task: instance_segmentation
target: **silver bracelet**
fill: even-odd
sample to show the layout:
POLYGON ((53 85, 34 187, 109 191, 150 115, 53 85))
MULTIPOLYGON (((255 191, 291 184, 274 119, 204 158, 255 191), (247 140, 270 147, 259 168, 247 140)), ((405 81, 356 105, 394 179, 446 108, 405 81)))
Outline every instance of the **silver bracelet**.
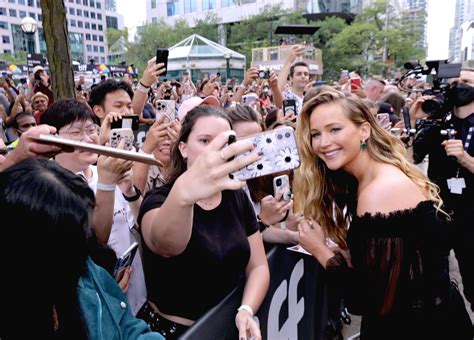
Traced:
POLYGON ((104 191, 111 192, 115 191, 116 188, 116 184, 106 184, 100 183, 98 182, 96 187, 98 191, 99 190, 104 191))

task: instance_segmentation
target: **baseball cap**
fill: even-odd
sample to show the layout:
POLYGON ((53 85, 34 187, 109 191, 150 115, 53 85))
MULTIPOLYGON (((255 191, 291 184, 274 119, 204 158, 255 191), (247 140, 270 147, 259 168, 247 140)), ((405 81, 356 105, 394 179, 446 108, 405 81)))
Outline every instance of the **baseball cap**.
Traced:
POLYGON ((44 68, 42 66, 38 65, 34 67, 32 72, 34 73, 32 74, 35 74, 39 71, 44 71, 44 68))
POLYGON ((195 96, 197 97, 192 97, 183 101, 178 110, 178 119, 182 122, 187 113, 196 107, 200 105, 205 104, 213 106, 220 107, 220 102, 218 98, 214 96, 208 96, 204 98, 199 97, 195 96))

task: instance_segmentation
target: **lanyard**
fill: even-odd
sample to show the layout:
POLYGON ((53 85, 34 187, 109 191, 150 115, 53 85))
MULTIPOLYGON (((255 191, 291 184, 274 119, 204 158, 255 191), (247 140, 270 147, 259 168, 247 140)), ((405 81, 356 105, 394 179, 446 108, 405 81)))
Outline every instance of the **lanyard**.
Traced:
POLYGON ((465 150, 467 150, 469 148, 470 142, 471 141, 474 130, 474 126, 471 126, 469 129, 464 146, 465 150))

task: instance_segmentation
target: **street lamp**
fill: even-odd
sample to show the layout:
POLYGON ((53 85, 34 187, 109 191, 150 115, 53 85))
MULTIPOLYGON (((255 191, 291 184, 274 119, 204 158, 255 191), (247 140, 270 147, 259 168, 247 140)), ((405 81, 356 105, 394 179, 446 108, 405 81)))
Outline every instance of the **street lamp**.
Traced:
POLYGON ((37 28, 37 24, 36 20, 30 17, 26 17, 21 20, 21 28, 23 32, 27 35, 27 39, 28 51, 31 55, 35 53, 35 49, 34 34, 35 33, 37 28))
POLYGON ((225 52, 224 55, 225 60, 226 58, 226 82, 230 77, 230 66, 229 61, 230 63, 231 54, 229 52, 225 52))

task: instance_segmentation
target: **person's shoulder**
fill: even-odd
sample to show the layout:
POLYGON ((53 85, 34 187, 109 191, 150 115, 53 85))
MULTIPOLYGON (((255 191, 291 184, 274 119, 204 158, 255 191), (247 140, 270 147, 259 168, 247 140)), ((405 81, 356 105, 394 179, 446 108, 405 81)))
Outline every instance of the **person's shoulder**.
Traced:
POLYGON ((359 193, 357 207, 357 215, 361 216, 368 213, 372 215, 379 213, 385 214, 396 211, 414 208, 422 201, 426 199, 423 194, 420 187, 417 185, 399 169, 389 169, 378 176, 359 193))

